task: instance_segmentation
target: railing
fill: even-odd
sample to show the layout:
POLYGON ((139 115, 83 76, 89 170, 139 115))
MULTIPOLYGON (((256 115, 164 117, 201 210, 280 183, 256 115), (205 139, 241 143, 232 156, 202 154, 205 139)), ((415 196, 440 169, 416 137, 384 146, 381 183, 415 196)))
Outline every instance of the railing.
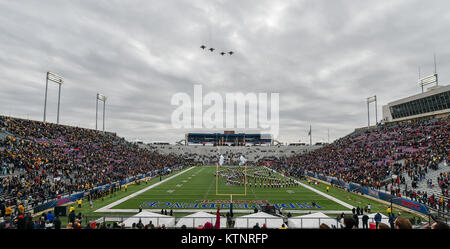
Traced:
MULTIPOLYGON (((225 228, 246 229, 252 229, 257 223, 260 228, 266 224, 266 228, 280 228, 284 224, 287 228, 296 229, 319 229, 321 224, 325 224, 330 228, 335 228, 339 229, 343 227, 343 219, 339 220, 331 217, 294 217, 290 218, 266 217, 237 217, 232 219, 232 223, 234 226, 229 227, 228 223, 225 228)), ((125 228, 131 228, 133 223, 138 224, 139 219, 144 226, 152 223, 155 227, 159 227, 163 225, 167 228, 179 228, 183 226, 196 229, 201 228, 208 222, 214 226, 217 217, 174 217, 170 216, 166 217, 154 216, 144 216, 140 217, 128 216, 90 216, 83 216, 83 224, 87 225, 93 222, 100 224, 105 223, 118 222, 120 227, 127 219, 133 219, 132 223, 129 222, 125 228), (170 221, 171 217, 174 220, 170 221)), ((367 227, 373 229, 376 223, 374 218, 368 218, 367 227)), ((381 223, 389 224, 388 218, 382 218, 381 223)), ((359 218, 359 228, 363 228, 363 223, 361 218, 359 218)), ((226 217, 221 216, 221 220, 227 221, 226 217)))
MULTIPOLYGON (((139 217, 131 216, 94 216, 90 215, 88 216, 83 216, 83 223, 87 225, 91 222, 100 223, 98 224, 113 222, 118 222, 120 227, 120 224, 125 223, 127 220, 132 219, 132 222, 127 222, 125 228, 130 228, 133 223, 138 224, 140 220, 144 226, 152 224, 156 227, 164 225, 165 227, 170 228, 180 227, 184 224, 186 228, 200 228, 204 226, 206 222, 212 223, 213 227, 216 221, 216 217, 177 217, 169 216, 165 217, 157 216, 143 216, 139 217)), ((226 220, 225 216, 220 218, 226 220)))
MULTIPOLYGON (((155 176, 160 170, 158 170, 145 174, 141 174, 119 181, 113 182, 112 184, 108 184, 102 185, 86 191, 75 192, 71 194, 63 196, 60 200, 54 198, 46 201, 45 203, 32 207, 33 213, 37 213, 53 207, 60 204, 64 204, 67 202, 72 202, 84 197, 84 193, 100 190, 108 189, 112 186, 118 184, 122 185, 151 176, 155 176)), ((171 169, 180 167, 184 168, 184 165, 177 164, 166 168, 171 169)))

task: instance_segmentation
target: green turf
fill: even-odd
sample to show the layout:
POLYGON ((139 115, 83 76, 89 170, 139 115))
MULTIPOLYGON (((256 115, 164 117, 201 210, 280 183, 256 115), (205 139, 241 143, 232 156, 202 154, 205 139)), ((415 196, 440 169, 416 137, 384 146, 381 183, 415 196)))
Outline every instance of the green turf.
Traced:
MULTIPOLYGON (((149 186, 159 182, 159 178, 153 178, 147 184, 143 183, 144 184, 136 185, 132 184, 128 186, 128 191, 121 191, 117 192, 111 196, 106 197, 102 200, 103 199, 98 199, 93 202, 93 207, 91 208, 88 202, 85 199, 81 208, 78 208, 76 204, 68 205, 75 207, 76 214, 80 213, 84 216, 88 216, 92 220, 105 216, 105 213, 98 213, 94 212, 94 211, 111 203, 129 195, 142 189, 149 186)), ((120 213, 116 214, 106 213, 107 216, 130 216, 136 213, 131 212, 129 213, 120 213)), ((61 217, 62 226, 66 226, 68 222, 68 217, 61 217)), ((163 180, 179 172, 180 171, 174 171, 169 174, 162 176, 163 180)))
MULTIPOLYGON (((219 182, 219 185, 216 190, 216 177, 213 175, 217 167, 206 166, 194 168, 164 183, 122 203, 111 209, 136 209, 140 207, 151 209, 157 209, 161 208, 168 209, 202 209, 217 208, 218 204, 214 205, 214 201, 220 200, 227 201, 231 199, 228 193, 241 194, 245 192, 244 186, 228 186, 222 178, 219 182), (188 204, 184 205, 181 203, 193 203, 194 205, 188 204), (216 195, 216 191, 221 194, 225 195, 216 195), (152 206, 155 201, 159 202, 152 206), (171 206, 166 204, 171 202, 171 206), (173 204, 178 203, 179 205, 173 204)), ((301 210, 350 210, 343 206, 316 193, 301 186, 295 186, 282 188, 247 187, 247 193, 245 196, 241 195, 233 195, 233 201, 241 201, 240 205, 235 204, 234 207, 238 209, 248 208, 253 209, 255 204, 251 201, 266 201, 272 204, 286 204, 293 203, 294 209, 301 210), (318 204, 321 208, 313 208, 306 205, 312 202, 318 204), (241 202, 250 201, 246 206, 241 202), (303 204, 303 208, 296 204, 297 203, 303 204)), ((290 206, 284 206, 286 212, 290 206)))
MULTIPOLYGON (((210 200, 216 200, 218 199, 229 200, 229 196, 215 197, 215 179, 213 175, 215 167, 199 167, 193 169, 158 186, 134 198, 113 208, 137 209, 140 203, 150 200, 146 198, 157 198, 171 202, 177 201, 202 199, 204 197, 210 200), (176 189, 171 194, 166 191, 171 189, 176 189), (186 185, 179 187, 175 186, 181 183, 186 185), (195 173, 195 182, 193 176, 191 175, 195 173), (183 182, 186 179, 187 183, 183 182)), ((296 188, 278 189, 272 189, 264 188, 260 189, 248 188, 247 196, 240 197, 236 196, 232 199, 243 200, 272 200, 272 203, 288 201, 300 201, 304 202, 313 200, 324 208, 318 210, 348 210, 348 209, 317 194, 309 190, 302 187, 294 187, 296 188), (293 194, 286 193, 286 190, 294 190, 293 194)), ((135 214, 135 212, 122 213, 97 213, 93 211, 129 195, 144 188, 159 182, 159 178, 154 178, 147 183, 149 184, 131 185, 128 186, 128 191, 117 192, 114 196, 95 201, 92 209, 85 200, 81 208, 77 208, 75 204, 77 214, 80 212, 85 216, 92 220, 105 216, 130 216, 135 214)), ((330 187, 328 194, 354 206, 358 206, 363 207, 370 203, 372 207, 372 212, 379 212, 387 215, 386 209, 389 206, 360 195, 348 192, 335 187, 330 187)), ((326 184, 310 185, 310 186, 325 193, 326 184)), ((394 209, 395 213, 401 212, 401 215, 409 218, 415 215, 394 209)), ((191 213, 186 212, 175 212, 173 216, 182 217, 191 213)), ((178 171, 162 177, 164 179, 180 172, 178 171)), ((67 223, 67 217, 61 219, 64 227, 67 223)), ((245 213, 235 213, 235 216, 245 215, 245 213)), ((236 187, 240 192, 243 187, 236 187)), ((331 217, 339 213, 334 214, 327 214, 331 217)), ((219 190, 226 190, 219 186, 219 190)), ((294 216, 304 214, 291 214, 294 216)), ((306 180, 301 182, 307 184, 306 180)))

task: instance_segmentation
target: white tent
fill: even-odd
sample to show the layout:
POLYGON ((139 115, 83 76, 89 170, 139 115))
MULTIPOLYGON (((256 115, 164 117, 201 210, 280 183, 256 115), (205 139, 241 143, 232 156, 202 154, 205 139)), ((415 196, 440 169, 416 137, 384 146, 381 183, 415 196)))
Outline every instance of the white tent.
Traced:
MULTIPOLYGON (((210 222, 214 227, 216 220, 216 214, 212 214, 201 211, 199 212, 185 216, 182 218, 180 218, 176 225, 176 227, 181 227, 184 225, 188 228, 195 228, 202 227, 206 222, 210 222)), ((226 218, 222 216, 221 215, 220 222, 220 227, 222 228, 226 228, 226 218)))
POLYGON ((277 216, 271 215, 267 213, 261 212, 257 212, 259 213, 255 213, 248 215, 242 216, 235 219, 235 224, 234 228, 254 228, 252 227, 256 225, 257 222, 260 227, 262 227, 265 223, 267 228, 279 228, 281 227, 283 223, 283 219, 277 216))
POLYGON ((163 224, 167 227, 173 227, 175 224, 175 219, 174 217, 160 214, 147 211, 143 211, 129 218, 124 221, 125 225, 125 227, 132 227, 133 222, 134 223, 138 224, 139 220, 145 225, 150 224, 150 220, 154 226, 162 225, 163 224))
POLYGON ((330 217, 320 212, 316 212, 318 213, 313 213, 305 215, 293 217, 288 219, 288 224, 290 228, 306 228, 319 229, 319 226, 323 223, 327 225, 331 228, 333 225, 339 228, 340 228, 340 226, 337 221, 337 220, 330 217))

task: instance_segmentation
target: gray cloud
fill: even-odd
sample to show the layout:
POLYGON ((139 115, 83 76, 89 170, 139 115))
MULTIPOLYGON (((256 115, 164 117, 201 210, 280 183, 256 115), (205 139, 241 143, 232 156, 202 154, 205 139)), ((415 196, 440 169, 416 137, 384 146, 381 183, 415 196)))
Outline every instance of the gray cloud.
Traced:
MULTIPOLYGON (((169 117, 176 107, 170 104, 171 97, 178 92, 185 92, 193 96, 193 84, 202 84, 204 94, 214 91, 223 94, 231 92, 280 92, 280 141, 308 141, 307 131, 312 123, 315 141, 326 141, 328 128, 333 140, 367 124, 365 98, 377 93, 379 101, 379 120, 382 105, 394 100, 421 92, 416 82, 419 65, 423 75, 433 73, 433 51, 437 53, 439 75, 442 83, 447 84, 450 53, 449 42, 450 13, 446 11, 450 5, 447 1, 351 1, 347 0, 327 1, 320 0, 296 1, 126 1, 48 1, 0 1, 0 88, 0 113, 19 117, 42 120, 46 71, 54 71, 66 79, 62 89, 61 123, 95 129, 95 93, 100 92, 108 96, 106 112, 106 128, 130 139, 177 141, 184 138, 184 133, 197 130, 172 128, 169 117), (216 47, 218 51, 236 51, 235 56, 222 56, 199 49, 200 44, 216 47)), ((48 121, 56 122, 57 86, 51 84, 49 90, 48 121)))

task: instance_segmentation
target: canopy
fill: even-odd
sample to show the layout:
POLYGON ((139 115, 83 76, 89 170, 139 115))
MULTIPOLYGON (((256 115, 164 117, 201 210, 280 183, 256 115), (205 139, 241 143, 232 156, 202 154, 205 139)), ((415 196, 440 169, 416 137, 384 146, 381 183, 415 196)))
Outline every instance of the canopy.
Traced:
POLYGON ((336 219, 328 216, 323 213, 319 212, 315 213, 313 213, 305 215, 293 217, 288 219, 288 224, 290 228, 300 228, 319 229, 319 227, 322 223, 328 225, 331 229, 333 225, 339 228, 341 228, 340 227, 336 219))
POLYGON ((257 212, 259 213, 255 213, 248 215, 242 216, 235 219, 235 224, 234 228, 253 228, 258 222, 259 227, 262 227, 265 223, 267 228, 279 228, 281 227, 283 223, 283 219, 277 216, 272 215, 264 212, 257 212))
POLYGON ((143 211, 129 218, 124 221, 125 225, 125 227, 132 227, 132 224, 134 223, 138 224, 139 220, 145 225, 149 224, 151 222, 156 227, 163 224, 167 227, 173 227, 175 224, 175 217, 160 214, 147 211, 143 211))
MULTIPOLYGON (((216 214, 212 214, 201 211, 199 212, 185 216, 182 218, 180 218, 176 225, 176 227, 181 227, 184 225, 188 228, 196 228, 203 227, 203 226, 206 222, 210 222, 214 227, 216 220, 216 214)), ((220 228, 226 228, 226 218, 221 216, 220 221, 220 228)))

